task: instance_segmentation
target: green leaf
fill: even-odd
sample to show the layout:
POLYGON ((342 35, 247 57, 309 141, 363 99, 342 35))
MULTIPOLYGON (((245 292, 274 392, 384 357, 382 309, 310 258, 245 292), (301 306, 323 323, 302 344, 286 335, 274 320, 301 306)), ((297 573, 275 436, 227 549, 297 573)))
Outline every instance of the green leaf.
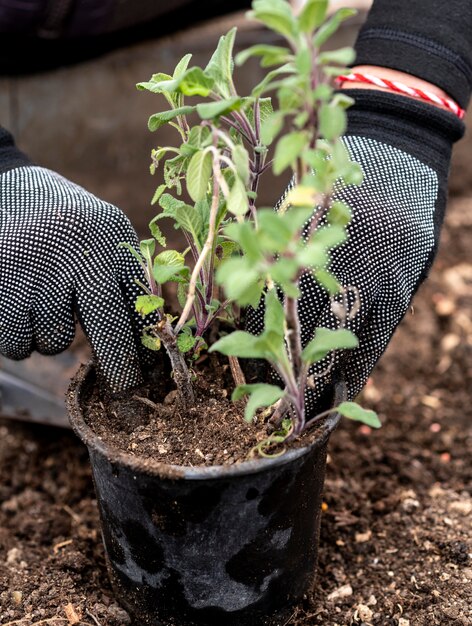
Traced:
POLYGON ((283 306, 279 299, 275 289, 271 289, 266 292, 265 299, 264 326, 264 333, 269 332, 273 333, 283 339, 284 335, 285 318, 283 306))
POLYGON ((321 327, 315 329, 315 336, 302 351, 302 360, 309 364, 319 361, 326 357, 332 350, 345 349, 352 349, 358 347, 358 339, 351 331, 344 329, 331 330, 326 328, 321 327))
POLYGON ((188 67, 188 65, 192 57, 192 54, 186 54, 178 63, 175 68, 173 74, 173 79, 178 78, 184 74, 188 67))
POLYGON ((293 63, 286 63, 286 64, 269 72, 252 90, 251 95, 255 97, 259 97, 267 90, 271 88, 273 79, 280 75, 285 74, 291 74, 295 72, 295 69, 293 63))
POLYGON ((185 230, 191 234, 193 240, 199 249, 201 236, 204 226, 200 215, 195 208, 191 207, 190 205, 184 204, 184 205, 176 209, 175 218, 178 224, 185 230))
POLYGON ((258 345, 258 337, 244 331, 233 331, 233 332, 220 339, 209 348, 209 352, 217 351, 227 356, 234 356, 240 358, 265 358, 266 354, 266 351, 258 345))
POLYGON ((237 27, 233 27, 228 33, 220 37, 217 47, 205 69, 205 74, 213 79, 218 92, 225 98, 229 97, 231 93, 232 78, 233 70, 233 63, 232 54, 237 27))
POLYGON ((231 300, 235 301, 241 306, 251 305, 253 308, 257 308, 262 293, 263 283, 258 271, 247 257, 231 257, 222 261, 216 272, 216 279, 219 285, 223 285, 226 296, 231 300))
POLYGON ((154 205, 160 198, 163 193, 166 189, 168 187, 164 184, 160 184, 157 188, 155 192, 151 201, 151 205, 154 205))
POLYGON ((155 131, 164 125, 171 120, 180 115, 185 115, 191 113, 195 110, 196 106, 183 106, 178 108, 154 114, 149 118, 148 123, 148 127, 151 132, 155 131))
POLYGON ((275 175, 281 174, 285 169, 293 164, 300 155, 307 143, 307 134, 302 131, 294 131, 283 136, 278 142, 276 148, 274 157, 273 170, 275 175))
POLYGON ((331 206, 327 215, 327 219, 329 223, 345 227, 350 221, 352 216, 352 211, 348 205, 341 201, 335 201, 331 206))
POLYGON ((310 33, 316 28, 322 24, 325 18, 328 6, 328 0, 307 0, 298 18, 301 32, 310 33))
POLYGON ((247 384, 236 387, 232 395, 232 401, 237 401, 246 395, 250 396, 245 408, 245 413, 244 417, 246 421, 251 422, 257 410, 262 407, 270 406, 276 402, 285 395, 285 391, 278 386, 261 383, 256 384, 247 384))
POLYGON ((164 306, 164 299, 156 295, 141 295, 136 298, 135 306, 135 310, 143 317, 156 310, 164 306))
POLYGON ((320 108, 319 113, 319 130, 321 135, 328 140, 333 140, 339 137, 345 132, 347 124, 347 119, 345 111, 341 108, 332 106, 326 103, 323 103, 320 108))
POLYGON ((342 226, 336 225, 331 225, 327 226, 324 226, 318 229, 313 235, 311 239, 313 243, 321 245, 326 249, 336 247, 346 241, 347 237, 346 230, 342 226))
POLYGON ((319 64, 336 63, 345 66, 349 65, 353 63, 355 59, 355 52, 353 48, 349 47, 344 47, 336 50, 323 52, 319 54, 318 58, 319 64))
POLYGON ((275 112, 262 122, 261 127, 261 138, 262 142, 266 145, 271 145, 276 136, 279 134, 282 129, 284 121, 284 114, 278 111, 275 112))
POLYGON ((149 228, 151 232, 152 235, 156 240, 162 247, 166 247, 166 239, 162 232, 157 224, 157 218, 160 216, 156 216, 149 224, 149 228))
POLYGON ((198 114, 202 120, 212 119, 229 113, 232 111, 240 109, 242 102, 242 98, 238 96, 235 96, 214 102, 197 104, 196 109, 198 114))
POLYGON ((296 258, 299 264, 304 268, 310 268, 317 267, 321 268, 326 266, 329 261, 329 257, 324 246, 310 241, 298 251, 296 258))
POLYGON ((275 64, 284 63, 287 61, 291 51, 285 47, 266 44, 256 44, 236 54, 235 61, 238 66, 243 65, 250 57, 257 56, 263 57, 261 63, 262 67, 268 67, 275 64))
POLYGON ((296 23, 289 4, 283 0, 254 0, 252 4, 252 10, 248 14, 249 17, 260 21, 270 29, 285 36, 289 39, 293 40, 293 38, 296 34, 296 23))
POLYGON ((193 67, 185 71, 185 72, 178 80, 179 82, 178 87, 179 91, 185 95, 192 96, 200 96, 207 97, 211 92, 214 84, 214 80, 205 74, 201 68, 197 67, 193 67))
POLYGON ((232 158, 237 171, 238 176, 246 186, 249 182, 250 176, 249 156, 247 151, 242 144, 237 144, 232 152, 232 158))
POLYGON ((155 250, 156 243, 155 239, 148 239, 140 241, 140 251, 145 260, 149 263, 151 263, 153 254, 154 254, 155 250))
POLYGON ((242 181, 237 177, 230 191, 229 195, 227 199, 227 207, 228 211, 234 215, 245 215, 248 210, 248 199, 245 186, 242 181))
POLYGON ((333 295, 339 292, 341 288, 341 286, 335 276, 325 269, 319 268, 313 272, 315 278, 319 284, 327 290, 330 295, 333 295))
POLYGON ((175 281, 182 277, 183 275, 188 274, 188 269, 184 264, 184 256, 180 253, 174 250, 166 250, 157 255, 154 260, 153 269, 153 276, 158 284, 162 284, 170 280, 175 281))
POLYGON ((371 410, 363 409, 361 406, 354 402, 346 402, 341 403, 336 409, 337 412, 346 417, 352 420, 361 422, 373 428, 380 428, 382 425, 376 413, 371 410))
POLYGON ((318 48, 330 38, 337 30, 342 22, 351 17, 357 14, 357 9, 341 8, 328 20, 318 29, 313 38, 313 45, 318 48))
POLYGON ((204 197, 207 191, 208 185, 212 172, 212 157, 210 153, 205 151, 199 151, 194 154, 190 161, 187 172, 186 180, 188 193, 194 202, 196 202, 204 197))
POLYGON ((141 336, 141 341, 144 346, 149 349, 154 351, 158 351, 159 350, 161 346, 161 342, 158 336, 145 333, 141 336))
POLYGON ((185 326, 184 329, 177 337, 177 347, 181 353, 185 353, 192 349, 196 343, 196 339, 191 333, 190 329, 186 330, 185 326))

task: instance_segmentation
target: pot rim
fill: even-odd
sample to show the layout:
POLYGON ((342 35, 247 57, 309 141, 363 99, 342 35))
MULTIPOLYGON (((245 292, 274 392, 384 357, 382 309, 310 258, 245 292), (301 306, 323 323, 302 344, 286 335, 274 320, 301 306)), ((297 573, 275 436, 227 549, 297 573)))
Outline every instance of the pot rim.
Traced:
MULTIPOLYGON (((85 421, 81 407, 81 398, 83 386, 96 367, 93 359, 81 365, 71 382, 67 394, 67 405, 71 427, 76 434, 88 448, 106 457, 110 463, 124 465, 133 471, 171 479, 206 480, 212 478, 224 478, 252 474, 269 470, 274 467, 283 465, 302 457, 315 448, 322 447, 327 441, 330 435, 337 426, 341 418, 340 413, 334 413, 326 418, 322 426, 322 434, 309 445, 289 451, 278 457, 272 458, 260 458, 231 465, 223 465, 201 466, 194 467, 169 464, 134 456, 126 452, 119 450, 104 442, 85 421)), ((335 387, 335 396, 337 402, 345 397, 345 387, 343 383, 338 383, 335 387)))

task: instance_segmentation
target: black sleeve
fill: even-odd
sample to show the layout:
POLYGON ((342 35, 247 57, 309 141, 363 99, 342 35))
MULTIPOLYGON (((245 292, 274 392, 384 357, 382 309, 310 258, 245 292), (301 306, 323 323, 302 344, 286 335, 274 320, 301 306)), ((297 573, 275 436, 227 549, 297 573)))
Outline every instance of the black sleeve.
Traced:
POLYGON ((16 147, 13 137, 9 132, 0 126, 0 174, 15 168, 27 165, 31 165, 29 158, 16 147))
POLYGON ((374 65, 390 68, 411 74, 436 85, 445 91, 463 108, 467 107, 472 87, 472 0, 374 0, 373 5, 359 34, 355 45, 357 65, 374 65))

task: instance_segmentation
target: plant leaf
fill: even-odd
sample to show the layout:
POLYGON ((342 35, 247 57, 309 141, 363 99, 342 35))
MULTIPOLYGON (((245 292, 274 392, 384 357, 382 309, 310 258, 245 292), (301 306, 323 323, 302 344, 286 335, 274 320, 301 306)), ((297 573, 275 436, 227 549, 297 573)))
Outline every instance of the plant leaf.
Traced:
POLYGON ((278 386, 262 383, 258 383, 256 384, 247 384, 236 387, 232 395, 232 401, 237 401, 246 395, 250 396, 246 405, 244 417, 246 421, 251 422, 258 408, 270 406, 276 402, 285 395, 285 391, 278 386))
POLYGON ((236 178, 228 196, 227 201, 227 207, 228 211, 234 215, 245 215, 248 210, 248 199, 245 186, 243 182, 238 178, 236 178))
POLYGON ((149 224, 149 228, 151 232, 152 235, 162 247, 166 247, 166 239, 162 232, 157 224, 157 218, 160 216, 156 216, 149 224))
POLYGON ((180 115, 185 115, 193 112, 197 108, 194 106, 183 106, 178 108, 177 108, 158 113, 151 115, 148 121, 148 127, 151 132, 155 131, 164 125, 171 120, 180 115))
POLYGON ((231 91, 233 68, 233 60, 232 55, 235 37, 238 28, 234 27, 227 33, 220 37, 217 47, 205 69, 205 74, 213 79, 218 92, 226 99, 230 96, 231 91))
POLYGON ((237 330, 221 338, 210 347, 208 352, 218 351, 227 356, 234 356, 240 358, 263 358, 266 356, 266 352, 258 343, 259 337, 253 335, 247 332, 237 330))
POLYGON ((328 0, 307 0, 298 18, 301 31, 307 33, 311 33, 316 28, 322 24, 325 18, 328 6, 328 0))
POLYGON ((276 148, 274 157, 273 170, 275 175, 279 175, 296 160, 306 145, 307 139, 306 133, 302 131, 294 131, 283 136, 278 142, 276 148))
POLYGON ((306 346, 302 352, 302 360, 309 364, 322 360, 328 354, 333 350, 344 349, 352 349, 358 347, 358 339, 351 331, 344 329, 331 330, 326 328, 321 327, 315 329, 315 337, 306 346))
POLYGON ((196 202, 201 199, 206 195, 208 185, 212 172, 212 157, 209 152, 199 151, 194 154, 189 163, 186 178, 188 192, 191 198, 196 202))
POLYGON ((339 27, 341 23, 350 17, 357 14, 357 9, 341 8, 317 30, 313 38, 313 43, 315 47, 319 47, 329 39, 339 27))
POLYGON ((213 102, 196 104, 196 109, 198 114, 202 120, 212 119, 226 114, 232 111, 240 109, 242 104, 242 98, 238 96, 235 96, 213 102))
POLYGON ((181 353, 185 353, 192 349, 196 342, 196 338, 192 335, 190 330, 186 332, 182 331, 177 337, 177 347, 181 353))
POLYGON ((336 411, 345 417, 355 421, 359 421, 373 428, 380 428, 382 425, 375 411, 362 408, 361 406, 354 402, 346 402, 341 403, 336 409, 336 411))
POLYGON ((242 144, 237 144, 234 148, 232 152, 232 158, 238 174, 245 186, 249 183, 250 175, 249 156, 247 151, 242 144))
POLYGON ((136 298, 135 306, 135 310, 143 317, 156 310, 164 306, 164 299, 156 295, 141 295, 136 298))
POLYGON ((333 140, 339 137, 345 132, 347 124, 347 118, 344 109, 338 106, 332 106, 327 103, 323 103, 320 108, 318 115, 319 115, 319 130, 321 135, 328 140, 333 140))

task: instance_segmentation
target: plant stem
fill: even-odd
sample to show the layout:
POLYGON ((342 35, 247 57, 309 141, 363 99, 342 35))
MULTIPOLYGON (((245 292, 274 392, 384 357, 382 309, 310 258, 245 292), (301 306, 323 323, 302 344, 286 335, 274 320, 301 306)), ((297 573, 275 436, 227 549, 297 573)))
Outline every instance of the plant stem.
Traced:
POLYGON ((183 310, 175 328, 176 336, 186 321, 191 310, 195 297, 197 279, 206 257, 212 248, 215 235, 215 227, 217 214, 219 206, 219 185, 218 180, 220 172, 219 157, 213 154, 213 171, 214 169, 212 203, 210 211, 208 235, 197 262, 194 267, 189 284, 187 299, 183 310))
POLYGON ((300 325, 298 317, 297 306, 297 299, 286 295, 284 304, 286 324, 287 324, 286 337, 294 375, 295 378, 298 379, 302 366, 301 354, 302 350, 300 325))
POLYGON ((243 372, 239 363, 238 358, 233 356, 228 357, 231 373, 236 386, 242 385, 246 384, 246 380, 243 372))
POLYGON ((183 355, 178 348, 176 339, 177 333, 172 327, 167 318, 162 320, 156 325, 155 329, 165 348, 170 359, 175 383, 178 391, 178 397, 181 408, 185 411, 191 408, 195 403, 195 396, 191 380, 191 376, 183 355))

